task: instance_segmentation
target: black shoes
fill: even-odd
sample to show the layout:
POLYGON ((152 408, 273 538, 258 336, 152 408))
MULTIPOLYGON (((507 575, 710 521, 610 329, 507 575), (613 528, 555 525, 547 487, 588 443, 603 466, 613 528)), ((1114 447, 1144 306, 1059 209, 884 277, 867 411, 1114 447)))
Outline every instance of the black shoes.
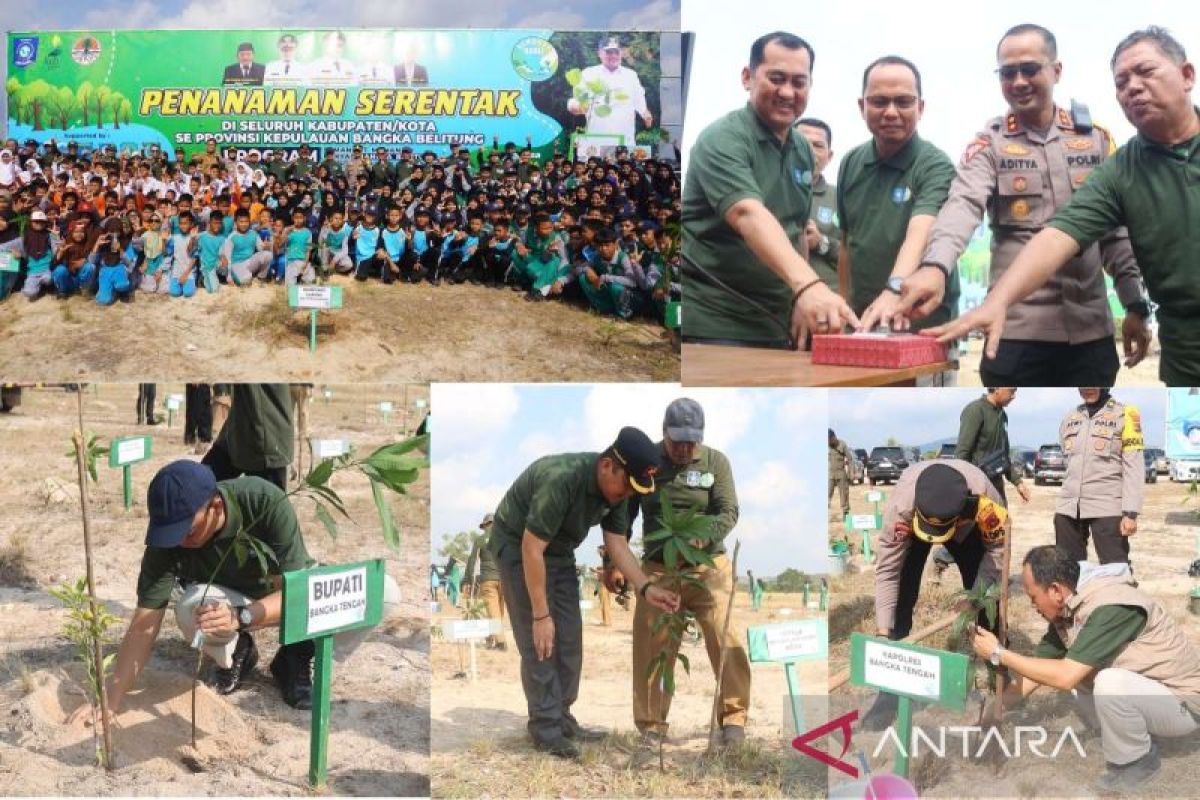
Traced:
POLYGON ((559 758, 577 760, 581 758, 581 752, 575 744, 564 737, 562 738, 547 740, 535 740, 534 744, 536 749, 540 751, 559 758))
POLYGON ((581 742, 589 742, 600 741, 608 737, 608 733, 599 729, 587 728, 581 725, 574 718, 568 717, 562 722, 562 730, 564 738, 574 741, 581 742))
POLYGON ((270 669, 281 691, 284 701, 290 706, 297 709, 306 710, 312 708, 312 683, 311 668, 315 647, 311 640, 280 647, 270 665, 270 669))
POLYGON ((227 695, 239 688, 245 676, 253 671, 258 661, 258 652, 253 639, 248 633, 242 632, 238 634, 238 640, 231 661, 230 669, 215 668, 210 679, 210 684, 215 691, 222 695, 227 695))
POLYGON ((1149 751, 1139 759, 1124 765, 1107 764, 1106 772, 1098 779, 1095 785, 1101 792, 1126 794, 1140 789, 1152 779, 1160 771, 1161 765, 1157 744, 1152 743, 1149 751))

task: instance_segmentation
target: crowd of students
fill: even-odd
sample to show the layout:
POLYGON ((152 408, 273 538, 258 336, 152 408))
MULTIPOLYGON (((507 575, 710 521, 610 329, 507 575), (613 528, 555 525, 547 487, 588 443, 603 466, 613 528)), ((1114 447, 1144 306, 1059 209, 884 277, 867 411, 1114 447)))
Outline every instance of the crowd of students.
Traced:
POLYGON ((610 157, 571 162, 560 152, 540 163, 532 148, 498 144, 473 152, 462 147, 449 156, 377 148, 372 160, 356 145, 347 160, 329 149, 319 161, 305 144, 291 159, 277 149, 264 159, 256 150, 231 160, 218 153, 215 141, 188 160, 180 149, 171 158, 154 146, 144 153, 117 153, 112 146, 86 153, 77 146, 8 141, 0 156, 0 254, 0 301, 19 289, 31 302, 44 295, 92 294, 101 305, 133 300, 138 292, 185 298, 254 284, 324 281, 337 274, 386 283, 474 283, 523 291, 530 301, 561 297, 625 319, 641 314, 663 320, 666 304, 680 296, 676 231, 681 210, 678 177, 671 163, 635 158, 621 147, 610 157))

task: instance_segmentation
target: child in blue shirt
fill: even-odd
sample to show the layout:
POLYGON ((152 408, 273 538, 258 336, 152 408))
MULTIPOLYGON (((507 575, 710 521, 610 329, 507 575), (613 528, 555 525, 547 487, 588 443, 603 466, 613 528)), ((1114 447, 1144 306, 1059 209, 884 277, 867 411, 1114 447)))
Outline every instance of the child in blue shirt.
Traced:
POLYGON ((357 264, 355 272, 355 279, 359 281, 365 281, 371 276, 380 274, 381 268, 378 262, 377 255, 381 240, 381 232, 376 223, 376 213, 374 209, 368 207, 363 214, 363 221, 355 229, 354 235, 357 264))
POLYGON ((386 216, 387 223, 381 232, 380 239, 380 246, 376 254, 380 261, 380 267, 382 274, 382 282, 386 284, 393 283, 400 274, 400 266, 404 255, 407 236, 401 225, 402 217, 402 212, 400 208, 393 205, 388 208, 386 216))
POLYGON ((172 253, 172 264, 169 293, 173 297, 181 297, 189 298, 194 296, 196 288, 195 255, 198 245, 198 239, 193 228, 194 218, 190 211, 182 211, 177 215, 176 222, 180 232, 172 234, 170 238, 172 253))
POLYGON ((328 275, 331 270, 335 270, 340 274, 347 274, 354 269, 348 250, 348 246, 352 229, 345 221, 343 212, 339 209, 332 212, 326 224, 322 227, 318 238, 321 268, 324 275, 328 275))
POLYGON ((216 293, 220 282, 226 280, 227 268, 223 268, 220 262, 221 249, 228 236, 223 232, 224 226, 224 215, 219 211, 213 211, 209 216, 208 229, 198 236, 198 248, 201 276, 206 291, 210 294, 216 293))
POLYGON ((311 253, 313 239, 311 230, 307 226, 307 214, 301 207, 292 211, 292 225, 286 229, 285 262, 285 283, 290 286, 301 280, 305 283, 312 283, 315 279, 315 272, 309 260, 311 253))

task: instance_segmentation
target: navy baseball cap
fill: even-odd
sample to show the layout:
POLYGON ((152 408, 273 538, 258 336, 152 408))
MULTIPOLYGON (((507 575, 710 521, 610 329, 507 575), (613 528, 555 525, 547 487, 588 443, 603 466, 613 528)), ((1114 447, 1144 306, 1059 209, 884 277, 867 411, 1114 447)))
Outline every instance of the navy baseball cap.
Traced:
POLYGON ((661 452, 642 430, 632 427, 626 427, 621 429, 616 440, 607 452, 611 454, 626 472, 629 485, 636 492, 643 495, 653 493, 656 489, 654 476, 659 472, 662 466, 661 452))
POLYGON ((214 474, 208 466, 189 460, 177 460, 162 468, 152 480, 147 491, 147 504, 149 512, 149 521, 145 543, 148 546, 167 548, 177 547, 189 533, 196 513, 208 503, 218 491, 214 474))

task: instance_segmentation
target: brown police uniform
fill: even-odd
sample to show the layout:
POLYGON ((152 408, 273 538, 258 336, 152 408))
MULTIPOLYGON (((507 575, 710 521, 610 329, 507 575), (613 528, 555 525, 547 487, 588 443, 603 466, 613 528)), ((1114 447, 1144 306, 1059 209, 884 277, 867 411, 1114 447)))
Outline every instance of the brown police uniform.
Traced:
POLYGON ((844 440, 836 439, 836 445, 828 446, 828 461, 829 489, 827 501, 832 498, 835 489, 839 490, 840 503, 843 516, 850 511, 849 494, 849 475, 847 470, 849 463, 854 457, 844 440))
POLYGON ((1075 560, 1087 561, 1087 539, 1091 534, 1100 563, 1128 562, 1130 539, 1120 534, 1120 520, 1123 515, 1137 515, 1141 510, 1144 486, 1143 438, 1140 415, 1136 407, 1122 403, 1110 397, 1093 416, 1082 403, 1066 416, 1060 426, 1059 438, 1066 460, 1066 472, 1055 510, 1056 544, 1068 551, 1075 560))
MULTIPOLYGON (((1096 167, 1116 149, 1109 133, 1098 125, 1087 132, 1076 131, 1070 114, 1056 107, 1054 124, 1044 133, 1027 129, 1014 113, 991 119, 964 153, 946 203, 938 214, 923 261, 951 272, 986 210, 992 229, 990 285, 999 280, 1025 244, 1049 222, 1057 209, 1068 201, 1096 167)), ((980 370, 987 385, 1112 385, 1120 363, 1112 339, 1114 331, 1102 269, 1111 269, 1118 298, 1125 307, 1142 299, 1141 277, 1125 228, 1116 228, 1095 245, 1089 246, 1054 274, 1046 284, 1009 309, 999 354, 995 360, 985 358, 980 370), (1019 360, 1025 342, 1065 344, 1040 371, 1019 360)))
MULTIPOLYGON (((889 630, 890 639, 903 639, 911 630, 913 612, 920 588, 922 573, 932 544, 916 537, 911 530, 916 500, 917 479, 924 470, 936 465, 950 466, 962 475, 971 494, 987 498, 1003 508, 1005 502, 989 478, 976 466, 960 459, 939 459, 915 463, 903 471, 885 505, 878 550, 875 581, 875 606, 877 627, 889 630)), ((1003 570, 1003 537, 991 536, 989 544, 983 541, 983 531, 1004 523, 989 519, 962 520, 952 538, 944 543, 959 567, 964 588, 972 588, 977 582, 998 583, 1003 570)))

